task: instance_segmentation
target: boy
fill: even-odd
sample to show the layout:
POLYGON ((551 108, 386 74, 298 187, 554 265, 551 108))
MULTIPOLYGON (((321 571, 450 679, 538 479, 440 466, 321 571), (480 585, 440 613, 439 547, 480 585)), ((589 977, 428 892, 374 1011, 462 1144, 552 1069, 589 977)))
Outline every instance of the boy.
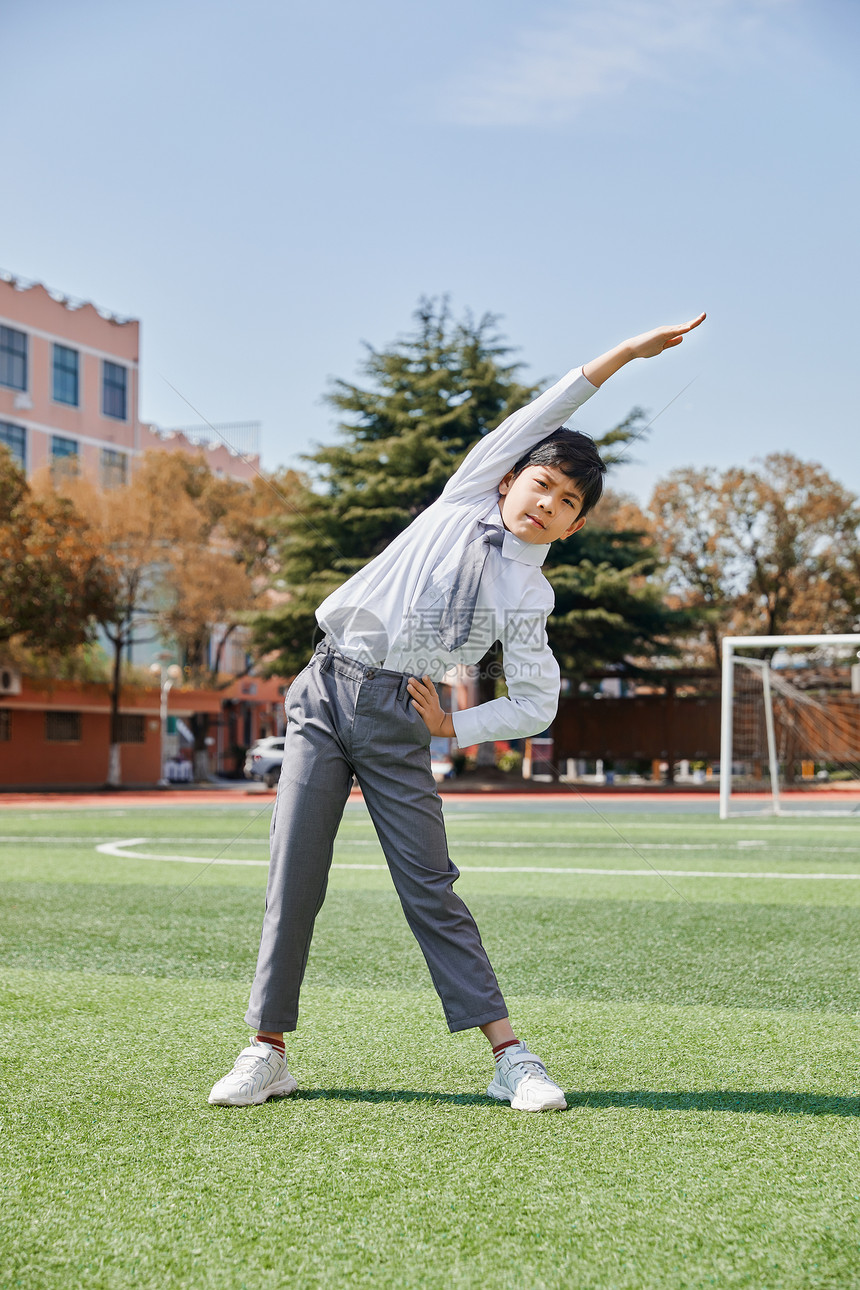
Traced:
POLYGON ((479 1026, 493 1048, 495 1073, 487 1093, 519 1110, 567 1109, 563 1091, 550 1079, 542 1062, 517 1037, 473 919, 452 888, 459 872, 449 859, 440 800, 430 769, 429 742, 433 735, 456 736, 460 745, 531 735, 548 727, 558 707, 559 669, 546 641, 545 620, 553 605, 552 590, 539 570, 550 544, 578 532, 602 492, 605 467, 589 437, 557 427, 626 362, 676 346, 705 314, 682 326, 661 328, 634 338, 571 373, 476 444, 448 482, 441 496, 379 555, 323 602, 316 616, 327 637, 289 689, 283 766, 271 826, 271 861, 260 949, 246 1020, 257 1034, 208 1097, 216 1105, 254 1105, 298 1088, 285 1059, 284 1032, 296 1029, 299 997, 315 918, 323 902, 336 832, 355 774, 381 843, 407 920, 422 949, 451 1032, 479 1026), (442 712, 434 684, 453 663, 477 663, 496 639, 502 643, 508 696, 451 715, 442 712))

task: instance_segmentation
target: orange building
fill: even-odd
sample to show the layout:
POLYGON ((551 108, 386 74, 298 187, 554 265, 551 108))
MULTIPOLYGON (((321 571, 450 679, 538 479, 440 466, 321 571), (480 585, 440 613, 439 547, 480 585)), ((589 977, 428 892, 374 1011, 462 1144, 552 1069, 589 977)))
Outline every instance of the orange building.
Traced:
POLYGON ((30 474, 46 465, 56 472, 80 470, 109 488, 127 481, 135 458, 147 450, 201 452, 216 474, 248 480, 259 470, 259 424, 253 423, 166 430, 139 421, 139 369, 140 323, 136 319, 122 318, 50 290, 43 285, 0 273, 0 439, 30 474))
MULTIPOLYGON (((99 787, 107 782, 110 733, 110 699, 107 685, 75 682, 38 682, 6 668, 0 670, 0 788, 99 787)), ((244 749, 259 738, 283 731, 283 682, 246 677, 225 691, 173 689, 169 695, 165 753, 172 757, 178 750, 177 722, 188 723, 197 714, 208 714, 210 721, 210 764, 213 772, 241 776, 244 749)), ((162 778, 161 753, 160 689, 128 686, 123 688, 119 733, 122 784, 126 786, 154 785, 162 778)))

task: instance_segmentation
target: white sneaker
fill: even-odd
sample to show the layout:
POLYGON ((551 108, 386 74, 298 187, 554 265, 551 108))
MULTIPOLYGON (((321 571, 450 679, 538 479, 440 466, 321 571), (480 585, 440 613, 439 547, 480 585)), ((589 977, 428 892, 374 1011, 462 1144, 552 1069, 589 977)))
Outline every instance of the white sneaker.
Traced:
POLYGON ((289 1072, 286 1060, 277 1050, 268 1043, 252 1038, 250 1045, 241 1051, 232 1070, 214 1085, 208 1099, 209 1104, 227 1106, 263 1105, 271 1096, 293 1094, 297 1089, 297 1082, 289 1072))
POLYGON ((563 1090, 548 1077, 544 1064, 521 1042, 507 1048, 497 1063, 495 1076, 487 1091, 490 1096, 501 1101, 508 1101, 513 1109, 526 1111, 561 1110, 568 1109, 563 1090))

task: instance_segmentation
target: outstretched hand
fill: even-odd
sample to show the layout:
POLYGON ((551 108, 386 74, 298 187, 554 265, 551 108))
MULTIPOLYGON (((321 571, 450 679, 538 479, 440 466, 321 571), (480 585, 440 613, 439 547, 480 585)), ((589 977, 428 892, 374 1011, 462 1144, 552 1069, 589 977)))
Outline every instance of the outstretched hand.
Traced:
POLYGON ((647 358, 656 356, 668 348, 676 346, 682 343, 684 335, 699 326, 706 318, 704 311, 696 318, 682 325, 660 327, 633 338, 627 342, 631 349, 633 357, 647 358))
POLYGON ((591 384, 599 387, 625 364, 635 358, 650 358, 680 344, 687 333, 701 325, 706 316, 704 312, 696 318, 682 325, 661 327, 632 338, 583 366, 582 373, 591 384))

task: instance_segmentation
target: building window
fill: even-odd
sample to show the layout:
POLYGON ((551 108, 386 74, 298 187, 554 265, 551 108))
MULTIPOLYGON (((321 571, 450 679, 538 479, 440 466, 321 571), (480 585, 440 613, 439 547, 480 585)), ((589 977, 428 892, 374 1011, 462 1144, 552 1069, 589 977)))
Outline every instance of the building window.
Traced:
POLYGON ((143 744, 145 740, 145 719, 143 715, 133 714, 118 714, 116 718, 114 742, 122 744, 143 744))
POLYGON ((53 344, 53 401, 73 406, 79 406, 79 351, 57 344, 53 344))
POLYGON ((6 446, 22 468, 26 468, 26 431, 24 427, 2 421, 0 421, 0 443, 6 446))
POLYGON ((77 712, 49 711, 45 713, 45 737, 48 742, 81 742, 81 714, 77 712))
POLYGON ((0 325, 0 384, 15 389, 23 391, 27 389, 27 334, 16 329, 0 325))
POLYGON ((62 477, 77 474, 79 465, 78 444, 76 440, 58 436, 52 436, 51 445, 51 467, 53 475, 62 477))
POLYGON ((105 416, 121 420, 127 420, 127 368, 106 360, 103 363, 102 412, 105 416))
POLYGON ((7 742, 11 740, 11 715, 11 711, 7 709, 0 709, 0 742, 7 742))
POLYGON ((103 488, 110 489, 122 486, 127 483, 127 466, 128 458, 126 453, 117 450, 105 448, 101 450, 101 483, 103 488))

